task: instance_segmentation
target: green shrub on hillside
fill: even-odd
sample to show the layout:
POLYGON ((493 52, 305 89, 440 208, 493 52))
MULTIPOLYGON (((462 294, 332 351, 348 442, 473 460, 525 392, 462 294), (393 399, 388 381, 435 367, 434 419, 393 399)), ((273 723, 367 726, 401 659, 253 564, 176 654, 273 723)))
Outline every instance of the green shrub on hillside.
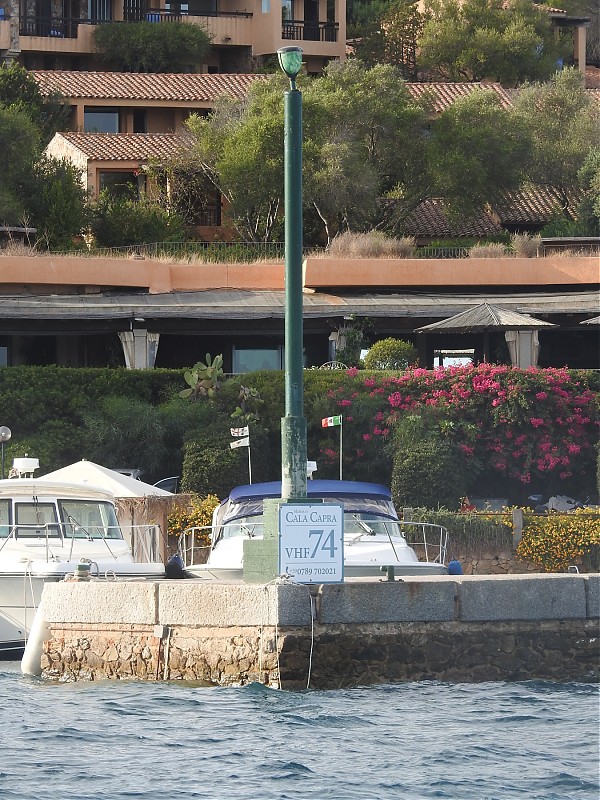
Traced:
POLYGON ((150 200, 133 197, 118 197, 105 190, 90 208, 90 228, 96 244, 100 247, 117 247, 158 242, 182 241, 185 237, 184 222, 178 215, 150 200))
POLYGON ((461 499, 465 494, 466 482, 458 450, 450 442, 424 439, 406 445, 400 444, 394 451, 391 487, 394 502, 397 508, 420 506, 432 509, 444 508, 458 508, 461 499))
MULTIPOLYGON (((27 454, 40 459, 40 475, 83 459, 98 460, 98 454, 89 440, 85 417, 94 413, 108 397, 120 397, 157 407, 174 393, 181 379, 181 371, 69 368, 49 366, 43 367, 0 367, 0 401, 4 423, 12 430, 12 438, 5 447, 5 464, 11 464, 14 457, 27 454)), ((110 423, 103 432, 108 446, 118 447, 124 431, 110 423)), ((142 466, 138 465, 111 463, 106 466, 142 466)))
POLYGON ((85 436, 88 458, 109 468, 137 467, 144 470, 144 481, 153 476, 167 477, 161 474, 165 451, 168 447, 167 431, 159 407, 136 398, 111 396, 102 400, 94 409, 84 412, 85 436))
POLYGON ((184 446, 182 472, 181 491, 197 493, 202 496, 212 493, 223 499, 235 485, 248 484, 248 452, 246 447, 231 449, 230 421, 225 415, 217 413, 212 406, 210 424, 190 432, 184 446))
POLYGON ((376 341, 370 348, 363 361, 365 369, 372 370, 403 370, 418 363, 418 352, 416 348, 412 343, 392 337, 376 341))
POLYGON ((119 21, 100 24, 94 27, 93 37, 96 48, 100 55, 104 57, 113 70, 125 72, 176 73, 196 71, 208 52, 211 40, 209 35, 201 26, 180 22, 169 22, 169 24, 157 24, 153 22, 125 22, 119 21))

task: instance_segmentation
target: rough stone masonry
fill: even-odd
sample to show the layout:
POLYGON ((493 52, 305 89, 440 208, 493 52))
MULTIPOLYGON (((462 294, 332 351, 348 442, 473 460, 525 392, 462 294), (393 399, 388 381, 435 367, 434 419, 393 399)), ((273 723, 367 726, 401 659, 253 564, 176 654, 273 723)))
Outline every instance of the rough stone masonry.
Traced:
POLYGON ((137 679, 154 680, 188 680, 217 685, 238 685, 255 681, 282 689, 333 688, 416 680, 472 681, 537 679, 599 681, 600 648, 600 575, 553 575, 433 576, 390 581, 377 579, 311 586, 283 582, 264 585, 203 581, 99 581, 47 584, 40 607, 48 632, 41 657, 40 675, 57 680, 137 679))

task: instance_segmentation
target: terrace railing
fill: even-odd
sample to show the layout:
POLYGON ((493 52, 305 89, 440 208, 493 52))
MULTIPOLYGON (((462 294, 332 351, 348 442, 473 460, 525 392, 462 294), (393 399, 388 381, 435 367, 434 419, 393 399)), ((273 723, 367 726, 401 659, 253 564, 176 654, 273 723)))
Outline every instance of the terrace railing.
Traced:
MULTIPOLYGON (((285 246, 283 242, 222 242, 189 241, 185 242, 159 242, 121 247, 69 251, 62 254, 95 257, 126 257, 161 258, 206 261, 215 263, 242 262, 250 263, 256 261, 277 259, 283 261, 285 246)), ((440 260, 469 258, 469 249, 465 247, 417 247, 405 257, 409 259, 433 259, 440 260)), ((592 245, 585 249, 567 253, 576 256, 582 255, 587 256, 600 255, 599 245, 592 245)), ((327 256, 326 248, 305 247, 304 256, 327 256)), ((539 256, 557 255, 557 250, 540 248, 539 256)), ((200 224, 213 224, 217 220, 207 216, 200 224)), ((506 258, 518 256, 507 249, 506 258)))
POLYGON ((95 248, 88 250, 67 251, 63 253, 83 257, 120 258, 169 259, 194 262, 225 263, 251 263, 264 260, 284 260, 284 243, 278 242, 257 243, 235 242, 168 242, 133 245, 125 247, 95 248))
POLYGON ((332 22, 324 22, 300 20, 287 20, 283 22, 282 33, 282 38, 287 40, 302 41, 311 41, 334 42, 338 41, 339 24, 332 22))
MULTIPOLYGON (((51 16, 41 16, 37 14, 25 14, 20 16, 20 35, 63 38, 77 38, 79 25, 94 25, 106 23, 119 24, 119 21, 104 19, 94 19, 51 16)), ((153 22, 157 23, 182 21, 189 15, 153 8, 144 8, 140 7, 126 9, 125 22, 153 22)), ((243 11, 225 12, 205 13, 199 16, 222 17, 238 17, 249 18, 253 16, 252 12, 243 11)))
POLYGON ((90 24, 89 20, 82 19, 50 16, 43 16, 37 15, 20 15, 20 36, 33 36, 63 38, 77 38, 78 32, 78 28, 80 24, 90 24))

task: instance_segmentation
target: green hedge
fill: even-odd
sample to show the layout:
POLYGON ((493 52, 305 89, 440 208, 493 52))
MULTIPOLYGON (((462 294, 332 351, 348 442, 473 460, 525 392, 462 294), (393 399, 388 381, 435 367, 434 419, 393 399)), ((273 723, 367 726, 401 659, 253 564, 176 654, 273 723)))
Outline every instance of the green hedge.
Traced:
MULTIPOLYGON (((13 437, 5 447, 6 464, 26 453, 41 460, 40 475, 84 458, 111 467, 138 467, 146 470, 145 479, 151 482, 170 475, 180 475, 184 486, 197 491, 222 493, 238 483, 247 481, 247 452, 230 450, 228 428, 242 424, 230 418, 238 403, 240 386, 257 388, 264 402, 252 430, 253 481, 278 479, 280 475, 280 425, 284 410, 284 372, 262 371, 225 380, 214 402, 191 402, 178 396, 185 387, 182 370, 75 369, 56 367, 0 367, 0 424, 10 426, 13 437)), ((343 414, 343 478, 392 484, 396 505, 457 508, 460 497, 488 484, 498 490, 493 495, 511 497, 509 483, 501 484, 486 460, 470 458, 460 447, 471 440, 457 437, 456 430, 472 433, 460 413, 447 420, 437 410, 429 420, 425 401, 407 411, 400 409, 394 422, 390 422, 388 396, 398 388, 389 382, 392 373, 306 370, 304 388, 308 459, 318 461, 317 478, 338 478, 340 428, 321 428, 322 417, 343 414)), ((592 488, 580 480, 580 490, 593 491, 596 480, 596 447, 588 447, 587 451, 573 455, 574 464, 592 488)), ((588 413, 596 422, 598 386, 595 374, 572 371, 582 397, 594 394, 596 407, 588 402, 588 413)), ((422 370, 401 387, 403 396, 428 391, 422 370)), ((539 376, 519 373, 523 398, 535 391, 539 376)), ((472 421, 486 420, 484 411, 471 413, 472 421)), ((534 487, 524 484, 521 491, 532 494, 534 487)), ((538 429, 529 425, 531 438, 538 429)))
MULTIPOLYGON (((444 508, 434 510, 426 508, 411 508, 411 517, 412 521, 433 523, 447 527, 449 534, 449 551, 448 556, 452 557, 459 549, 468 552, 477 552, 483 549, 488 551, 512 549, 512 513, 500 514, 483 514, 471 512, 454 512, 444 508)), ((397 510, 401 514, 401 506, 397 510)))
MULTIPOLYGON (((5 447, 5 462, 10 465, 14 457, 27 454, 40 459, 40 475, 84 458, 94 460, 95 453, 89 438, 86 418, 102 407, 103 402, 109 398, 129 398, 132 402, 143 403, 154 407, 169 400, 182 385, 182 371, 162 370, 137 371, 123 369, 100 369, 16 366, 0 368, 0 395, 1 423, 11 428, 12 437, 5 447)), ((106 430, 106 443, 122 440, 122 431, 106 430)), ((104 465, 112 467, 138 465, 113 463, 104 465)))

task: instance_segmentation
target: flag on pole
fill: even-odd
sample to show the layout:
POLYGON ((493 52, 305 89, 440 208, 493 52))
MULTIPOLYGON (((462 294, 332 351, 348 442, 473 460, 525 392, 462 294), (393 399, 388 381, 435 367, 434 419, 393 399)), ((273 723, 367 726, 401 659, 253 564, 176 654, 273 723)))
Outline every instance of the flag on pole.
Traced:
POLYGON ((231 428, 230 430, 231 436, 238 437, 243 437, 249 435, 249 430, 248 426, 238 428, 231 428))
POLYGON ((342 415, 339 416, 333 416, 322 419, 322 427, 324 428, 336 426, 342 426, 342 415))
POLYGON ((249 447, 249 438, 247 435, 246 437, 238 439, 230 443, 230 448, 233 449, 245 446, 245 447, 249 447))

